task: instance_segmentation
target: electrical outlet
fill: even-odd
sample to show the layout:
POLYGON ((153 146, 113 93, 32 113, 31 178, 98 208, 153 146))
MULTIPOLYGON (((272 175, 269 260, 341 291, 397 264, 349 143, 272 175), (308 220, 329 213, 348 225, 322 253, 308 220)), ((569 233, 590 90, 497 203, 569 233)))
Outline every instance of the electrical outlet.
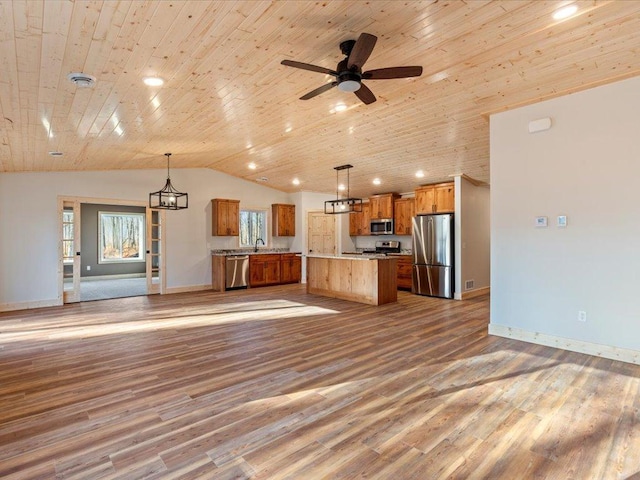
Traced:
POLYGON ((86 268, 87 271, 90 271, 91 270, 91 266, 89 265, 87 265, 86 268))
POLYGON ((582 322, 586 322, 587 320, 587 315, 586 311, 579 311, 578 314, 578 321, 582 322))

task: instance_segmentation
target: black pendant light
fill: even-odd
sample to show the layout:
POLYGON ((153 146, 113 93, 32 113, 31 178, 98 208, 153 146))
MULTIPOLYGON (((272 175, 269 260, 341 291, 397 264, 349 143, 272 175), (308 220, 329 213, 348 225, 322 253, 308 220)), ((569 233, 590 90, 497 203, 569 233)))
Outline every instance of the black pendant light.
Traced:
POLYGON ((149 193, 149 207, 155 209, 162 209, 175 210, 188 208, 188 194, 180 192, 173 187, 171 183, 170 176, 169 160, 172 153, 166 153, 164 154, 167 158, 167 178, 165 186, 160 191, 149 193))
POLYGON ((349 164, 336 167, 333 167, 336 171, 336 200, 325 201, 324 206, 324 214, 338 214, 362 212, 362 199, 358 198, 351 198, 349 194, 349 171, 353 166, 349 164), (341 170, 347 170, 347 185, 346 189, 347 193, 347 198, 340 198, 339 193, 339 175, 341 170))

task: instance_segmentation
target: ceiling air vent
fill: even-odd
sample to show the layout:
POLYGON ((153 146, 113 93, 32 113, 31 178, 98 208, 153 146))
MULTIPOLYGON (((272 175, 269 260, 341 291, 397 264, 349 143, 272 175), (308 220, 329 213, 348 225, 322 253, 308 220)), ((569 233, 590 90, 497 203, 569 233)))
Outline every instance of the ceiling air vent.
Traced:
POLYGON ((63 156, 63 152, 57 151, 50 151, 47 153, 51 156, 63 156))
POLYGON ((267 177, 261 176, 263 177, 258 177, 256 180, 256 181, 261 182, 267 182, 269 181, 267 177))
POLYGON ((67 77, 70 81, 74 83, 77 87, 82 88, 88 88, 93 86, 96 80, 93 76, 82 73, 70 73, 67 77))

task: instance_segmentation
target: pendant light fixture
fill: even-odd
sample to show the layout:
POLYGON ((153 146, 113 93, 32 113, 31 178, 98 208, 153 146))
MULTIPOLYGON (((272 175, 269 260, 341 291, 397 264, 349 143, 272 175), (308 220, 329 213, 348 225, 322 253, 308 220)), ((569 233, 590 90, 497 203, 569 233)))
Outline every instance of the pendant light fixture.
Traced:
POLYGON ((165 186, 160 191, 149 193, 149 207, 155 209, 162 209, 175 210, 188 208, 188 193, 181 193, 172 186, 170 178, 170 159, 171 153, 166 153, 164 154, 167 158, 167 178, 165 186))
POLYGON ((349 192, 349 171, 353 166, 349 164, 336 167, 333 167, 336 171, 336 200, 325 201, 324 206, 324 214, 338 214, 362 212, 362 199, 358 198, 351 198, 349 192), (346 170, 347 177, 346 186, 346 190, 347 194, 346 198, 340 198, 339 193, 340 189, 339 176, 341 170, 346 170))

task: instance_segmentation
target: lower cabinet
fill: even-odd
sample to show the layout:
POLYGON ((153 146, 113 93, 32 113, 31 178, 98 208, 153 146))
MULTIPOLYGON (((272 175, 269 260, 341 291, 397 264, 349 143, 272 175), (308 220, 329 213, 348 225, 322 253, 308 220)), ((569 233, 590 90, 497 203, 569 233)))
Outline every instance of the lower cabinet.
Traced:
POLYGON ((301 257, 295 254, 281 254, 280 271, 280 283, 284 284, 287 283, 298 283, 301 279, 301 257))
POLYGON ((412 256, 408 255, 398 256, 397 267, 397 288, 405 290, 411 290, 412 286, 412 256))
POLYGON ((249 260, 250 286, 253 287, 270 285, 274 285, 280 283, 280 259, 281 255, 273 254, 258 254, 256 255, 250 255, 249 260))
POLYGON ((301 281, 301 258, 295 254, 254 254, 249 256, 249 279, 250 287, 256 287, 289 283, 296 283, 301 281))

